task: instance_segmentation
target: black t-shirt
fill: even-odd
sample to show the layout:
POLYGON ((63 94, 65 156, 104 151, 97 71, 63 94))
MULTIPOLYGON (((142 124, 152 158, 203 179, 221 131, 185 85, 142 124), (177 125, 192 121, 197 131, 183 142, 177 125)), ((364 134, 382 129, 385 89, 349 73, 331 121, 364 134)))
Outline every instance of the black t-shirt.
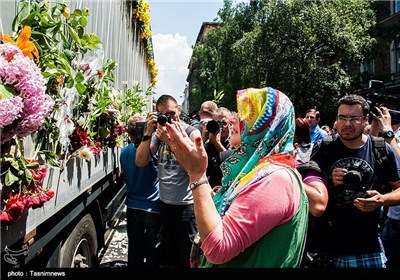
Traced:
POLYGON ((352 201, 357 197, 365 195, 365 190, 376 190, 381 193, 385 192, 384 187, 385 183, 399 181, 400 175, 400 165, 399 160, 395 158, 393 151, 388 143, 386 146, 388 156, 388 160, 383 163, 382 166, 376 163, 376 157, 373 151, 373 145, 370 135, 367 141, 363 147, 356 149, 350 149, 343 145, 342 141, 338 138, 333 141, 327 146, 319 142, 315 147, 315 151, 311 159, 317 162, 329 180, 329 198, 327 210, 324 216, 329 220, 331 228, 330 236, 325 237, 328 245, 328 251, 338 254, 353 255, 381 251, 378 239, 378 225, 380 208, 370 212, 364 212, 359 210, 354 206, 352 201), (331 178, 332 172, 334 168, 345 168, 355 173, 355 178, 346 185, 334 187, 331 178))
MULTIPOLYGON (((221 158, 220 152, 218 150, 211 142, 207 141, 205 144, 205 149, 207 153, 208 157, 208 165, 206 173, 207 176, 211 187, 215 187, 216 186, 221 185, 222 176, 222 172, 220 168, 220 166, 223 161, 221 158)), ((225 148, 229 150, 230 149, 230 145, 229 140, 227 140, 222 142, 222 144, 225 148)))

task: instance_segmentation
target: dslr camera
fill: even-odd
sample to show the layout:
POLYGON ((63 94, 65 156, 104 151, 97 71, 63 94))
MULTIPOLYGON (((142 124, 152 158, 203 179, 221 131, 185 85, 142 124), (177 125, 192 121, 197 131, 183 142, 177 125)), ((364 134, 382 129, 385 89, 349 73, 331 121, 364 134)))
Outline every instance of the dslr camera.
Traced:
POLYGON ((207 122, 206 128, 210 133, 217 134, 220 130, 223 124, 223 122, 219 120, 211 120, 207 122))
POLYGON ((396 97, 391 95, 387 95, 385 92, 386 90, 383 82, 378 80, 370 80, 369 83, 368 91, 365 97, 370 107, 370 111, 378 115, 376 108, 382 106, 388 107, 390 114, 392 118, 392 123, 396 124, 400 122, 400 107, 400 100, 396 97))
POLYGON ((345 167, 348 171, 343 177, 343 182, 344 186, 339 188, 335 188, 334 192, 335 206, 339 208, 348 206, 352 205, 355 198, 364 198, 369 196, 366 192, 368 190, 369 180, 369 176, 368 172, 364 170, 361 166, 357 165, 353 165, 345 167))
POLYGON ((165 126, 166 122, 171 123, 171 114, 168 112, 159 112, 157 116, 157 121, 160 125, 165 126))

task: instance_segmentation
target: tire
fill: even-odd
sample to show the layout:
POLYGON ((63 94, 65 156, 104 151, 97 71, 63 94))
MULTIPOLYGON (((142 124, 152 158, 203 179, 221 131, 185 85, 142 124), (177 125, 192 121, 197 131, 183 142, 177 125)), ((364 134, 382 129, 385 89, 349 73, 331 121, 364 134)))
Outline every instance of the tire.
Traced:
POLYGON ((91 268, 95 267, 97 264, 97 251, 98 247, 97 238, 96 228, 92 218, 90 214, 86 214, 78 223, 70 234, 66 241, 62 246, 60 254, 60 267, 67 268, 82 268, 86 267, 91 268))

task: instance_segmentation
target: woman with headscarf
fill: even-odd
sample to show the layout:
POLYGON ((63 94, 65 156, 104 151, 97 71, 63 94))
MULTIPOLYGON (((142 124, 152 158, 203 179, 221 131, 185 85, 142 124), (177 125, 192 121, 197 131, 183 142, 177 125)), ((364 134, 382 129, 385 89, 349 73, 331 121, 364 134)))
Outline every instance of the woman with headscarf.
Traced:
POLYGON ((206 177, 207 157, 200 136, 192 146, 184 140, 185 134, 179 123, 166 124, 173 145, 173 149, 176 157, 189 174, 194 200, 195 214, 199 232, 203 254, 200 267, 299 267, 304 249, 308 217, 308 201, 301 182, 301 177, 295 169, 295 159, 293 155, 293 138, 295 129, 293 105, 287 96, 278 90, 271 88, 256 89, 251 88, 237 92, 238 114, 231 117, 232 131, 231 144, 239 147, 235 151, 221 166, 223 173, 222 186, 214 196, 210 188, 206 177))

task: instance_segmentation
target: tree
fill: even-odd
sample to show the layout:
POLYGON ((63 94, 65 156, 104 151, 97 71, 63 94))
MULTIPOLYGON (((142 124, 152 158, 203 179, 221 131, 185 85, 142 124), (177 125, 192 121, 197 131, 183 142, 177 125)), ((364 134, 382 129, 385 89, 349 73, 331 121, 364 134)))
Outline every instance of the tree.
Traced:
POLYGON ((226 0, 224 6, 218 13, 222 22, 221 27, 210 31, 206 34, 204 45, 196 46, 193 55, 198 62, 195 74, 198 82, 193 93, 200 99, 206 97, 215 90, 225 92, 222 105, 234 110, 236 106, 236 91, 241 88, 270 86, 285 92, 293 101, 298 116, 303 114, 306 109, 313 107, 323 112, 323 116, 332 123, 335 115, 331 106, 338 98, 351 90, 352 78, 347 68, 349 64, 362 62, 365 56, 370 50, 375 40, 369 35, 369 31, 375 24, 375 15, 370 7, 371 1, 357 0, 313 1, 296 0, 283 1, 252 1, 248 4, 241 3, 233 7, 231 0, 226 0))

